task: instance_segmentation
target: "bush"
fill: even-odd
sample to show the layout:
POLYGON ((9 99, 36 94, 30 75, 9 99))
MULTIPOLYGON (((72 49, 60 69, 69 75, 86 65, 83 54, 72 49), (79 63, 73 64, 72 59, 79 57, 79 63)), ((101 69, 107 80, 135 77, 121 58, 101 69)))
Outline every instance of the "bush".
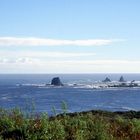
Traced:
MULTIPOLYGON (((60 115, 57 115, 53 117, 48 117, 48 115, 44 113, 37 115, 24 115, 25 113, 21 111, 21 110, 17 108, 10 110, 8 110, 0 109, 0 140, 7 139, 16 140, 14 139, 25 140, 139 140, 140 138, 140 119, 138 118, 133 118, 132 113, 131 113, 131 118, 125 114, 121 115, 119 112, 119 114, 115 113, 100 111, 93 111, 77 113, 67 114, 66 107, 64 103, 63 106, 64 113, 60 115)), ((127 114, 130 114, 130 113, 127 112, 127 114)))

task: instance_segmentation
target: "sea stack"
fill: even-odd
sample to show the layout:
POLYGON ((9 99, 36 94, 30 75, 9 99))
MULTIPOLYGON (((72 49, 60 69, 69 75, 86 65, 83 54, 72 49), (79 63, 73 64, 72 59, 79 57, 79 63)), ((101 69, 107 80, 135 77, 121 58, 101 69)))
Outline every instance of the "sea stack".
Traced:
POLYGON ((119 80, 119 82, 125 82, 124 78, 123 77, 122 75, 119 80))
POLYGON ((54 77, 51 82, 51 85, 58 86, 63 86, 62 82, 61 82, 59 77, 54 77))
POLYGON ((104 81, 103 79, 103 82, 111 82, 111 81, 107 76, 104 81))

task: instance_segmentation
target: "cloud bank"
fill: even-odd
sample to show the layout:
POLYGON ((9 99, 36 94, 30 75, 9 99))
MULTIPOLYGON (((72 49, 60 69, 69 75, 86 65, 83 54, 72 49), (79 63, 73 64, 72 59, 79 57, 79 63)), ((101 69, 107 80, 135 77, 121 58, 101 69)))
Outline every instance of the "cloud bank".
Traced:
POLYGON ((27 38, 11 37, 0 37, 0 46, 67 46, 71 45, 72 46, 99 46, 108 45, 116 41, 117 41, 119 40, 103 39, 94 39, 78 40, 66 40, 56 39, 42 38, 26 37, 27 38))
POLYGON ((87 53, 79 52, 70 52, 54 51, 31 51, 27 50, 29 51, 25 50, 27 51, 23 50, 25 51, 0 51, 0 58, 10 58, 8 59, 21 57, 40 58, 58 58, 56 59, 63 58, 79 58, 83 57, 82 58, 95 56, 97 54, 95 53, 89 53, 85 52, 87 53))
POLYGON ((139 73, 140 69, 140 61, 132 60, 98 60, 90 61, 92 60, 80 61, 53 61, 43 61, 38 59, 28 58, 18 58, 13 60, 4 58, 6 59, 0 59, 0 64, 1 70, 0 68, 0 73, 97 73, 113 73, 111 72, 120 73, 139 73))

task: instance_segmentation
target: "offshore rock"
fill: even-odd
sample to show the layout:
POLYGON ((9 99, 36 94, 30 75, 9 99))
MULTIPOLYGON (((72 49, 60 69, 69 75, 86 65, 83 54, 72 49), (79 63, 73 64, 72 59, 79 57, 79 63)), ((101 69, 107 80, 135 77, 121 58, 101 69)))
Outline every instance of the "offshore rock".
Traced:
POLYGON ((119 80, 119 82, 125 82, 124 78, 123 77, 122 75, 119 80))
POLYGON ((102 81, 105 82, 111 82, 111 81, 107 76, 105 80, 102 81))
POLYGON ((51 85, 58 86, 63 86, 62 82, 61 82, 59 77, 54 77, 51 82, 51 85))

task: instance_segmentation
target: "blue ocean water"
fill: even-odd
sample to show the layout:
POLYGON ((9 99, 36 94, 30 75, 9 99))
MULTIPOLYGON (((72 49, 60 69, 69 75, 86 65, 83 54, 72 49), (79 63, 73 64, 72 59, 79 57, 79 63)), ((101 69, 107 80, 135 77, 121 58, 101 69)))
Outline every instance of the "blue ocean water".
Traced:
POLYGON ((35 105, 35 112, 48 112, 48 114, 52 114, 52 107, 55 106, 57 113, 61 113, 61 107, 63 100, 67 104, 69 112, 86 111, 86 110, 97 109, 113 111, 139 110, 140 110, 140 88, 126 88, 104 89, 94 89, 89 87, 88 85, 97 81, 101 81, 106 78, 104 77, 108 77, 112 80, 118 80, 121 75, 128 81, 137 80, 135 81, 140 81, 140 74, 12 74, 0 75, 0 107, 8 108, 19 107, 23 109, 27 107, 27 103, 30 107, 32 101, 35 105), (62 82, 67 85, 76 84, 81 84, 85 86, 81 87, 77 87, 75 88, 71 86, 57 87, 39 86, 44 85, 50 83, 52 78, 57 76, 60 77, 62 82))

